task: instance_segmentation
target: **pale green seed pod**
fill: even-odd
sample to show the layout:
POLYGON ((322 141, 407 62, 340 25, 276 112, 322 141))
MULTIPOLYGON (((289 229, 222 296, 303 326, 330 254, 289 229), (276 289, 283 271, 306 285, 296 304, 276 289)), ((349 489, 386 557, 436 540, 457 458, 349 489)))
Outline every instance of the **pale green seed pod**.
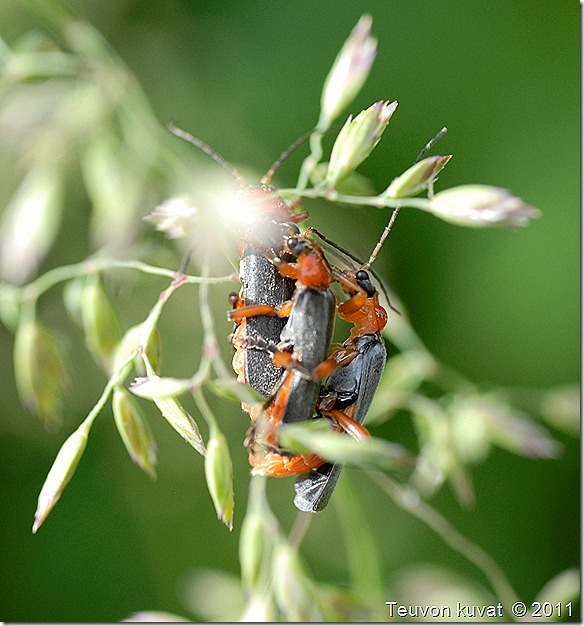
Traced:
MULTIPOLYGON (((154 372, 158 372, 162 362, 162 348, 160 332, 156 329, 150 336, 146 348, 146 355, 154 372)), ((142 359, 136 359, 138 372, 144 368, 142 359)))
POLYGON ((493 444, 508 450, 513 453, 530 458, 559 458, 563 448, 560 442, 556 441, 545 428, 533 420, 531 416, 510 406, 504 397, 500 397, 495 393, 469 398, 468 403, 468 411, 483 421, 488 437, 493 444))
MULTIPOLYGON (((241 526, 239 545, 242 587, 249 599, 248 611, 261 610, 262 604, 257 597, 262 595, 269 586, 269 581, 271 576, 272 558, 274 546, 281 540, 281 532, 279 522, 273 515, 266 497, 266 478, 261 476, 253 476, 250 483, 247 511, 241 526), (254 605, 254 595, 258 601, 258 605, 254 605)), ((271 600, 268 606, 273 606, 271 600)))
POLYGON ((318 424, 324 420, 313 420, 314 423, 299 423, 286 425, 281 427, 279 439, 281 445, 293 452, 300 453, 314 452, 328 461, 384 470, 394 470, 406 467, 411 463, 411 458, 407 453, 404 448, 397 444, 373 437, 362 441, 358 441, 344 433, 332 432, 326 424, 318 424))
POLYGON ((377 40, 370 35, 372 20, 370 16, 365 14, 359 20, 337 56, 325 81, 321 98, 321 116, 319 122, 319 129, 326 130, 330 125, 352 101, 361 89, 366 80, 376 55, 377 40))
POLYGON ((233 481, 233 467, 226 439, 221 432, 214 428, 207 446, 207 453, 205 459, 205 471, 208 488, 211 496, 219 519, 231 530, 233 526, 234 500, 233 481))
POLYGON ((443 220, 464 226, 477 227, 523 227, 528 225, 531 220, 540 216, 539 210, 527 205, 519 198, 512 195, 508 190, 486 185, 462 185, 437 193, 430 201, 430 212, 443 220))
POLYGON ((191 620, 173 613, 162 611, 137 611, 129 615, 123 620, 124 622, 145 623, 179 623, 184 622, 191 623, 191 620))
POLYGON ((16 330, 20 321, 21 299, 22 296, 21 291, 18 287, 7 283, 0 283, 0 322, 14 333, 16 330))
POLYGON ((553 426, 573 436, 578 436, 580 433, 580 407, 581 397, 579 384, 563 386, 550 389, 544 393, 541 399, 540 411, 544 419, 553 426))
MULTIPOLYGON (((202 455, 205 456, 207 452, 196 422, 192 417, 184 408, 178 399, 170 397, 152 397, 152 399, 160 411, 163 416, 174 429, 194 448, 202 455)), ((150 378, 155 376, 153 368, 148 359, 145 359, 146 372, 150 378)), ((140 337, 144 336, 143 328, 141 328, 140 337)), ((134 388, 129 388, 132 393, 134 388)), ((152 336, 150 332, 146 336, 152 336)))
POLYGON ((136 361, 143 361, 137 354, 140 343, 141 325, 137 325, 128 329, 116 347, 112 357, 112 371, 117 373, 121 382, 133 371, 136 361), (136 353, 137 358, 129 362, 128 361, 133 353, 136 353), (123 368, 121 367, 126 364, 123 368))
POLYGON ((475 500, 474 491, 468 468, 458 454, 453 439, 453 425, 448 412, 441 403, 433 399, 418 396, 410 403, 413 409, 413 420, 420 443, 420 449, 416 462, 415 469, 411 476, 410 483, 422 496, 429 498, 448 480, 459 502, 465 506, 471 506, 475 500))
POLYGON ((52 246, 57 235, 62 217, 62 200, 63 174, 57 160, 49 163, 46 158, 44 163, 31 168, 25 176, 4 210, 0 222, 0 274, 11 283, 23 284, 38 267, 52 246))
MULTIPOLYGON (((127 362, 133 352, 139 349, 143 331, 143 324, 139 324, 128 329, 121 340, 116 347, 112 361, 112 371, 119 373, 120 381, 127 377, 132 370, 132 367, 140 373, 144 373, 145 369, 142 356, 138 355, 134 360, 133 365, 129 362, 123 370, 121 370, 122 365, 127 362)), ((161 362, 162 348, 160 334, 156 329, 150 336, 146 350, 146 355, 150 362, 153 371, 157 372, 161 362)))
POLYGON ((22 320, 16 331, 14 350, 14 364, 16 385, 21 399, 28 410, 42 419, 46 427, 52 429, 58 428, 61 424, 62 395, 66 377, 63 361, 58 343, 52 333, 45 327, 33 319, 22 320))
POLYGON ((83 325, 82 305, 83 301, 83 296, 86 284, 86 277, 83 276, 72 279, 66 283, 63 289, 63 301, 68 314, 75 323, 82 327, 83 325))
POLYGON ((333 146, 326 176, 326 184, 332 189, 344 180, 367 158, 379 141, 392 115, 397 107, 397 102, 391 103, 380 101, 360 113, 355 119, 349 118, 339 133, 333 146))
POLYGON ((319 599, 316 590, 316 583, 308 578, 301 563, 297 549, 282 541, 275 551, 273 572, 274 588, 276 602, 286 621, 315 622, 323 620, 319 599))
POLYGON ((271 550, 270 533, 266 523, 265 513, 260 510, 252 510, 247 513, 242 523, 239 544, 239 552, 242 584, 244 591, 249 593, 261 586, 262 582, 268 574, 266 567, 271 550))
POLYGON ((156 462, 156 444, 149 426, 142 412, 127 390, 118 386, 114 391, 112 401, 112 408, 116 425, 125 446, 134 462, 153 478, 156 478, 155 466, 156 462))
POLYGON ((278 621, 278 615, 272 597, 265 593, 257 593, 249 596, 244 612, 239 621, 249 623, 269 623, 278 621))
POLYGON ((184 394, 192 388, 192 383, 191 379, 180 379, 169 377, 150 376, 148 377, 137 377, 131 385, 131 391, 136 395, 148 399, 169 398, 184 394))
POLYGON ((89 425, 85 421, 64 443, 58 453, 40 492, 32 530, 35 534, 59 499, 74 473, 86 447, 89 429, 89 425))
POLYGON ((451 443, 459 459, 467 465, 483 462, 489 454, 491 447, 487 426, 481 406, 474 402, 474 397, 454 396, 448 407, 451 430, 451 443))
POLYGON ((264 404, 265 400, 263 396, 249 385, 240 383, 233 379, 222 379, 218 378, 206 382, 206 388, 218 396, 225 398, 231 401, 244 403, 250 405, 264 404))
POLYGON ((559 602, 563 607, 572 602, 577 602, 580 597, 581 585, 581 577, 579 569, 575 568, 562 571, 545 584, 536 596, 536 600, 542 605, 549 603, 556 607, 559 602))
POLYGON ((98 246, 108 246, 117 249, 125 249, 135 233, 138 218, 137 211, 144 193, 142 177, 136 174, 136 157, 128 150, 128 146, 112 131, 101 124, 98 132, 92 133, 83 144, 80 164, 86 187, 93 209, 91 225, 92 237, 98 246))
POLYGON ((111 368, 113 353, 122 337, 119 316, 103 287, 100 277, 96 276, 90 276, 85 284, 82 296, 81 311, 86 344, 90 352, 96 360, 107 373, 111 373, 111 368))
POLYGON ((173 398, 153 398, 153 400, 163 416, 174 429, 198 452, 203 456, 207 455, 207 451, 197 425, 192 416, 188 413, 177 399, 173 398))
POLYGON ((36 50, 19 50, 17 54, 6 55, 3 60, 4 64, 3 73, 9 80, 21 84, 62 76, 69 78, 81 71, 81 61, 72 54, 54 50, 47 52, 40 52, 36 50))
POLYGON ((436 156, 429 157, 420 161, 409 168, 402 174, 393 180, 383 195, 392 198, 401 198, 415 195, 430 186, 434 181, 437 175, 444 167, 452 157, 452 155, 436 156))

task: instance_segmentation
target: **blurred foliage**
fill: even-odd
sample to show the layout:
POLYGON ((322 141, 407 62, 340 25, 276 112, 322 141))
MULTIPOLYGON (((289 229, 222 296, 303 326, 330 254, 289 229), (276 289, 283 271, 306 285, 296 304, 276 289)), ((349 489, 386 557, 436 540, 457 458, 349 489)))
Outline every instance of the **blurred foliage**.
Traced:
MULTIPOLYGON (((3 6, 0 91, 0 159, 4 174, 0 189, 0 269, 11 284, 2 283, 2 323, 17 334, 16 382, 6 366, 0 403, 5 498, 9 505, 5 523, 3 616, 12 621, 113 620, 140 610, 165 610, 202 619, 387 619, 384 601, 421 604, 491 604, 510 597, 504 571, 523 600, 572 600, 578 550, 578 405, 578 332, 577 13, 570 3, 517 5, 503 3, 346 2, 328 3, 263 3, 171 2, 158 6, 133 2, 69 3, 84 19, 74 19, 59 1, 11 1, 3 6), (127 362, 113 351, 121 332, 147 319, 149 338, 156 327, 164 339, 165 375, 203 377, 231 357, 224 314, 228 285, 185 287, 163 306, 151 308, 170 280, 135 272, 127 258, 177 269, 181 255, 141 219, 167 198, 187 197, 191 205, 208 204, 223 172, 167 132, 163 123, 175 118, 246 171, 257 163, 260 170, 316 121, 321 85, 340 43, 363 11, 373 14, 380 55, 366 88, 350 109, 356 112, 382 97, 401 101, 396 120, 362 170, 378 191, 412 163, 420 147, 445 123, 451 128, 443 149, 456 155, 439 181, 448 185, 486 181, 511 189, 544 211, 540 222, 519 233, 465 231, 405 209, 375 269, 399 295, 401 316, 391 315, 386 336, 394 347, 368 423, 376 437, 396 441, 419 454, 408 486, 387 477, 376 488, 364 474, 346 471, 330 507, 303 529, 301 516, 294 523, 289 480, 253 484, 246 517, 243 513, 249 473, 242 447, 247 418, 215 388, 216 398, 158 408, 178 432, 201 453, 203 441, 191 414, 205 417, 204 440, 214 442, 206 476, 218 515, 231 524, 231 463, 236 497, 234 534, 215 521, 201 462, 147 406, 115 402, 116 428, 93 428, 83 460, 61 503, 37 538, 27 535, 38 489, 63 438, 83 421, 113 369, 127 362), (54 429, 64 404, 63 430, 47 435, 18 405, 15 382, 30 409, 54 429), (125 447, 138 465, 153 475, 154 439, 158 442, 158 482, 149 483, 127 463, 125 447), (63 313, 59 277, 66 279, 65 305, 83 334, 75 336, 63 313), (216 357, 200 360, 200 346, 213 337, 216 357), (240 546, 242 581, 238 580, 238 533, 251 538, 240 546), (466 510, 439 488, 447 481, 466 510), (259 593, 268 575, 274 595, 259 593), (553 430, 553 436, 532 418, 540 415, 553 430), (43 274, 21 292, 14 286, 43 274), (72 265, 99 250, 95 261, 72 265), (412 514, 439 535, 410 520, 412 514), (84 337, 91 356, 79 349, 84 337), (33 584, 36 602, 27 601, 33 584)), ((388 217, 377 209, 329 205, 316 199, 309 207, 313 224, 366 258, 388 217)), ((198 264, 212 241, 229 256, 233 241, 202 219, 194 260, 198 264)), ((291 187, 301 159, 296 155, 277 176, 291 187)), ((213 277, 232 271, 221 253, 213 257, 213 277)), ((8 364, 13 338, 1 329, 2 352, 8 364)), ((77 451, 61 469, 66 484, 77 451)), ((126 340, 124 359, 136 357, 126 340)))

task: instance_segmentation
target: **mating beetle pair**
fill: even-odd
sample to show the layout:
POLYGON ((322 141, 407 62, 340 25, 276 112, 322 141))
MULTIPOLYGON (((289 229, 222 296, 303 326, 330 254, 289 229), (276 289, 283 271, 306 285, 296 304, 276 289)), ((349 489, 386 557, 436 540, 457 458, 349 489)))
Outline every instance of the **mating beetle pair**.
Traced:
POLYGON ((321 247, 306 235, 313 233, 328 241, 311 228, 301 235, 297 224, 307 217, 306 213, 295 212, 269 185, 271 176, 299 142, 281 156, 258 185, 247 185, 237 170, 201 141, 172 126, 172 132, 196 145, 236 177, 242 186, 240 193, 245 201, 251 203, 255 217, 252 224, 241 233, 240 277, 242 288, 239 294, 230 294, 231 310, 228 317, 237 324, 232 340, 236 350, 233 363, 239 381, 249 384, 267 399, 263 407, 242 407, 250 413, 252 425, 248 441, 252 472, 273 476, 303 475, 296 482, 295 506, 304 511, 318 512, 327 505, 340 473, 341 465, 332 464, 315 454, 292 454, 281 448, 278 439, 279 425, 309 420, 316 416, 331 420, 335 427, 362 441, 370 436, 362 425, 383 371, 386 353, 380 333, 387 321, 387 313, 379 303, 376 291, 366 271, 340 270, 329 263, 321 247), (335 314, 353 324, 350 336, 344 344, 331 345, 335 314), (349 298, 338 306, 330 285, 337 282, 349 298))
POLYGON ((228 317, 239 324, 233 338, 236 351, 234 366, 241 380, 253 386, 270 400, 263 408, 249 409, 252 420, 252 431, 249 439, 250 459, 254 472, 274 476, 300 474, 321 468, 297 480, 295 504, 300 510, 317 512, 326 506, 340 473, 340 466, 328 464, 316 454, 292 455, 281 449, 278 443, 279 424, 310 420, 315 414, 332 420, 337 428, 361 440, 369 436, 362 424, 380 379, 385 361, 385 349, 380 334, 387 320, 386 312, 379 304, 376 291, 366 271, 342 271, 330 265, 318 244, 306 236, 298 236, 297 215, 286 213, 281 200, 270 187, 250 187, 243 192, 256 198, 264 196, 257 226, 253 231, 253 243, 244 242, 240 269, 242 292, 230 298, 234 308, 228 317), (354 325, 350 337, 343 345, 330 345, 336 313, 354 325), (338 282, 350 298, 338 306, 330 287, 332 282, 338 282), (271 355, 271 361, 265 369, 258 369, 261 356, 271 355), (291 278, 297 281, 291 299, 283 299, 289 292, 291 278), (288 231, 283 240, 275 241, 270 236, 288 231), (283 328, 273 322, 268 330, 269 319, 285 321, 283 328), (270 234, 263 242, 258 242, 258 232, 270 234), (323 387, 322 380, 330 374, 328 384, 323 387), (267 258, 272 267, 265 264, 267 258))

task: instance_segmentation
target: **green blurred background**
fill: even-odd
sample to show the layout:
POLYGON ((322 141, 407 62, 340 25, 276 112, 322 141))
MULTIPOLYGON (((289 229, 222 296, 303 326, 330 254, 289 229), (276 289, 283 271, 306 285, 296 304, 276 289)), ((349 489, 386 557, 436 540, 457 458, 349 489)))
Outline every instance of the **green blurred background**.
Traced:
MULTIPOLYGON (((546 388, 579 380, 579 9, 571 0, 551 2, 379 0, 294 1, 170 0, 162 3, 133 0, 77 1, 68 4, 102 33, 140 81, 161 124, 172 119, 210 144, 236 165, 264 172, 278 154, 316 122, 322 83, 339 48, 362 13, 371 13, 379 53, 368 82, 350 110, 356 113, 378 99, 399 100, 399 106, 381 143, 362 169, 380 191, 413 161, 424 143, 444 125, 450 129, 436 151, 455 154, 437 188, 477 182, 505 187, 543 211, 541 219, 520 232, 464 230, 412 210, 403 210, 376 268, 403 302, 418 333, 438 358, 474 381, 519 388, 546 388)), ((243 446, 247 419, 232 403, 213 403, 230 443, 235 466, 236 518, 232 534, 217 521, 205 486, 202 462, 161 420, 152 420, 159 447, 158 481, 152 482, 130 462, 107 414, 95 423, 85 456, 60 503, 35 537, 30 532, 37 494, 59 446, 91 408, 105 381, 87 357, 73 353, 83 338, 64 321, 58 298, 48 298, 42 315, 59 329, 77 369, 62 432, 49 434, 23 410, 16 395, 11 364, 12 336, 1 326, 2 383, 0 407, 2 493, 0 618, 6 621, 116 621, 139 609, 157 609, 200 618, 189 603, 189 575, 198 568, 212 568, 238 575, 238 530, 245 508, 248 467, 243 446)), ((478 505, 462 511, 447 487, 432 502, 467 536, 489 550, 508 575, 522 599, 529 601, 553 575, 580 562, 579 442, 554 431, 565 450, 559 461, 532 461, 496 451, 473 472, 478 505)), ((436 564, 487 585, 479 572, 444 545, 437 536, 399 510, 357 471, 351 473, 376 532, 388 597, 408 569, 419 564, 436 564)), ((366 257, 388 218, 384 212, 314 203, 309 206, 312 225, 366 257)), ((184 288, 168 306, 162 324, 167 374, 186 376, 194 371, 198 346, 191 292, 184 288)), ((337 518, 332 506, 314 520, 302 551, 316 579, 343 584, 347 575, 337 518)), ((42 269, 82 259, 89 252, 85 240, 87 199, 78 191, 67 232, 42 269)), ((126 325, 141 321, 164 284, 137 280, 132 290, 118 294, 126 325)), ((0 34, 10 44, 23 33, 42 26, 22 1, 3 1, 0 34)), ((294 518, 291 480, 270 483, 270 501, 286 529, 294 518)), ((278 172, 277 185, 293 186, 301 157, 297 155, 278 172)), ((228 288, 215 290, 220 337, 231 331, 221 314, 228 288)), ((392 423, 379 434, 396 439, 411 437, 406 424, 392 423)), ((8 176, 0 197, 7 198, 14 183, 8 176)))

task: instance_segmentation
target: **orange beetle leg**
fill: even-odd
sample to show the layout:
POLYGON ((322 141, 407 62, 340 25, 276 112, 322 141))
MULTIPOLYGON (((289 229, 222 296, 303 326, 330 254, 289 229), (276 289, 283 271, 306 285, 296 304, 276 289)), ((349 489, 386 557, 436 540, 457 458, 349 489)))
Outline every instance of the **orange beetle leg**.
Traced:
POLYGON ((347 365, 361 353, 351 342, 345 342, 345 344, 334 344, 331 348, 328 359, 334 359, 337 367, 343 367, 347 365))
POLYGON ((239 322, 248 317, 253 317, 261 315, 278 316, 279 313, 277 308, 267 305, 250 305, 248 306, 240 306, 228 312, 227 318, 232 321, 239 322))
POLYGON ((311 380, 318 381, 322 380, 328 376, 338 367, 342 367, 347 365, 360 354, 359 350, 357 348, 341 344, 335 344, 329 352, 328 358, 315 367, 310 373, 311 380))
POLYGON ((315 381, 319 381, 325 378, 331 374, 334 369, 338 366, 336 359, 329 357, 318 365, 312 370, 310 374, 310 378, 315 381))
POLYGON ((288 262, 278 257, 269 258, 270 260, 278 270, 280 274, 284 277, 290 278, 296 280, 298 277, 298 267, 297 263, 293 262, 288 262))
POLYGON ((254 317, 262 315, 281 317, 289 317, 292 305, 291 301, 287 301, 277 307, 262 304, 254 305, 239 306, 228 312, 227 316, 230 321, 239 322, 248 317, 254 317))
POLYGON ((334 409, 332 410, 328 410, 322 411, 323 416, 334 418, 343 431, 352 436, 356 441, 364 441, 371 438, 371 436, 367 429, 347 414, 339 410, 334 409))
POLYGON ((367 300, 367 295, 362 289, 357 293, 356 293, 338 307, 338 311, 339 315, 348 315, 356 312, 364 306, 367 300))

